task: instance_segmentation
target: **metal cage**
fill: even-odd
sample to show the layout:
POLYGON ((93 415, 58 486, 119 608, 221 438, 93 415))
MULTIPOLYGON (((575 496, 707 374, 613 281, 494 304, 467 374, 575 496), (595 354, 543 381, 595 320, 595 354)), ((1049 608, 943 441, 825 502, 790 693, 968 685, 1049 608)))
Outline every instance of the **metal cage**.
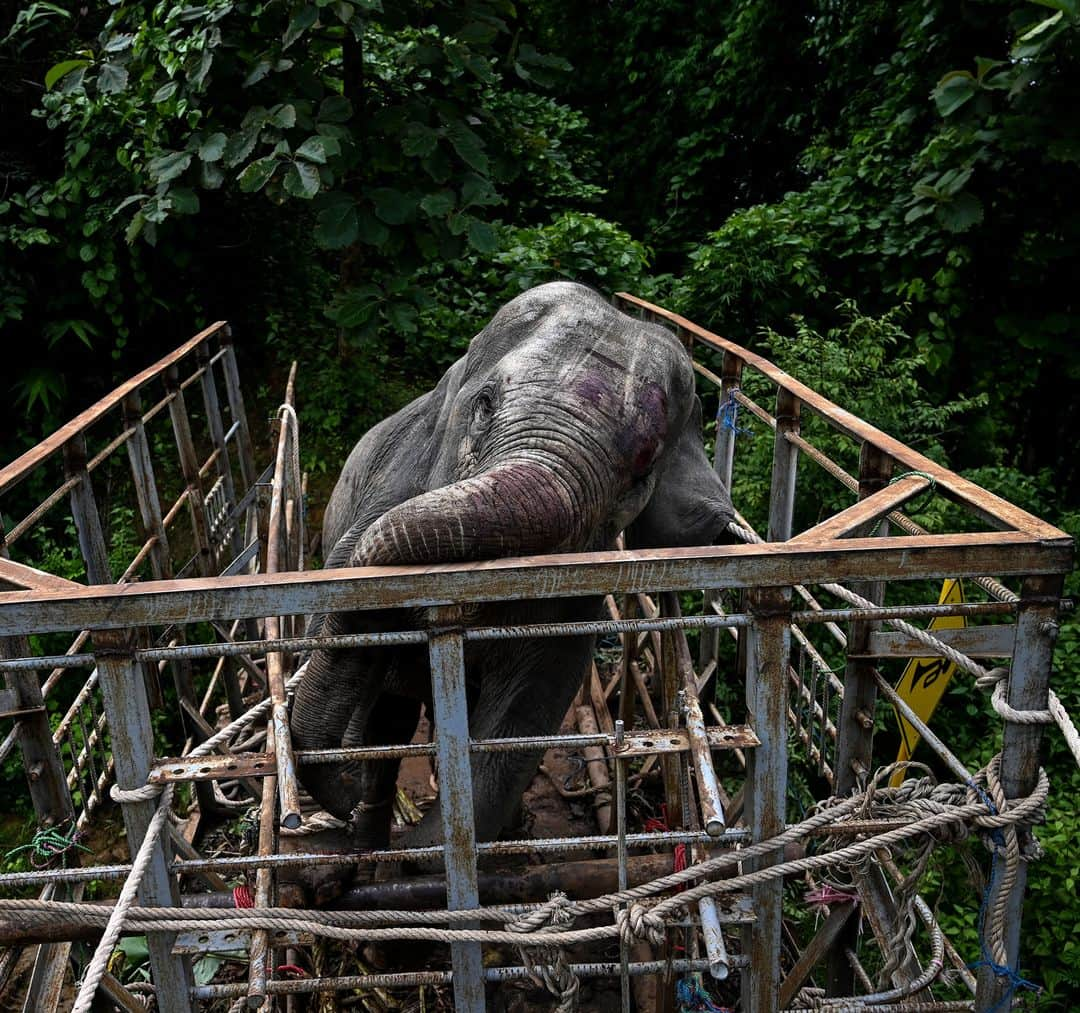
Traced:
POLYGON ((897 706, 969 797, 951 809, 957 822, 986 830, 994 813, 1019 812, 1005 830, 1021 849, 1029 842, 1043 725, 1022 719, 1047 707, 1051 655, 1063 578, 1072 564, 1072 542, 1065 533, 947 470, 845 411, 757 355, 657 306, 621 293, 617 304, 674 328, 692 352, 720 356, 719 373, 697 360, 694 367, 717 396, 716 470, 730 484, 736 445, 735 406, 752 413, 774 432, 768 530, 760 539, 745 522, 734 528, 746 544, 537 557, 455 565, 304 571, 304 498, 291 374, 271 464, 258 471, 229 330, 216 323, 0 471, 0 505, 28 510, 0 539, 1 716, 11 722, 0 756, 19 754, 38 824, 69 842, 97 818, 108 788, 121 805, 131 864, 86 865, 77 849, 39 846, 40 869, 0 873, 0 976, 11 977, 23 952, 25 1008, 55 1010, 70 998, 64 983, 74 956, 84 973, 74 1009, 85 1009, 95 990, 121 1009, 140 1009, 137 984, 123 985, 105 964, 120 933, 147 934, 154 1002, 169 1013, 201 1008, 295 1008, 296 996, 438 986, 451 990, 458 1011, 484 1010, 502 981, 539 980, 570 1009, 585 978, 618 978, 621 1008, 629 1009, 635 979, 656 978, 655 1008, 671 1008, 675 980, 738 981, 744 1012, 793 1008, 992 1009, 1011 995, 1027 866, 991 880, 983 907, 998 912, 998 955, 971 974, 917 894, 910 896, 888 842, 927 840, 937 832, 854 806, 875 791, 875 723, 889 705, 897 706), (435 742, 295 753, 286 716, 296 659, 315 645, 427 643, 433 680, 435 742), (446 846, 345 855, 279 846, 314 817, 296 779, 296 764, 408 755, 436 755, 446 846), (615 639, 606 681, 594 664, 569 715, 578 729, 527 740, 472 740, 466 711, 464 643, 471 639, 556 636, 589 631, 615 639), (581 749, 602 817, 599 833, 567 838, 476 842, 469 756, 479 750, 581 749), (1005 715, 993 797, 877 671, 883 660, 920 657, 945 649, 987 675, 976 658, 1012 659, 996 697, 1005 715), (436 856, 445 866, 445 907, 430 914, 287 907, 276 877, 282 869, 436 856), (510 905, 481 904, 481 863, 529 853, 586 855, 613 854, 613 881, 600 898, 535 896, 510 905), (448 967, 289 978, 279 959, 326 935, 336 939, 420 938, 450 944, 448 967), (849 894, 835 894, 820 929, 799 940, 784 923, 784 872, 821 868, 845 848, 860 850, 849 894), (593 623, 477 628, 467 618, 470 603, 579 595, 605 595, 608 616, 593 623), (172 820, 177 786, 188 784, 201 819, 258 807, 257 837, 247 855, 203 856, 172 820), (303 636, 302 617, 314 612, 420 606, 434 610, 432 629, 314 639, 303 636), (855 497, 853 504, 801 532, 793 529, 800 458, 823 468, 855 497), (817 826, 788 823, 789 767, 860 818, 817 826), (67 500, 80 548, 67 562, 84 580, 45 571, 33 536, 67 500), (628 777, 657 769, 670 825, 648 833, 628 825, 628 777), (931 535, 902 511, 930 489, 962 508, 979 530, 931 535), (899 603, 891 588, 965 577, 981 590, 981 601, 899 603), (804 436, 802 421, 811 413, 858 450, 858 474, 849 474, 804 436), (248 965, 242 979, 194 984, 191 958, 210 949, 248 965), (118 538, 102 508, 127 501, 140 534, 117 579, 118 538), (155 754, 153 714, 168 698, 179 710, 182 733, 167 759, 155 754), (745 706, 732 722, 701 691, 717 677, 745 687, 745 706), (858 956, 860 917, 883 952, 885 987, 874 986, 858 956), (678 901, 677 883, 651 890, 679 846, 692 901, 678 901), (825 837, 833 848, 807 867, 783 846, 825 837), (82 901, 90 881, 125 883, 114 906, 82 901), (920 636, 917 620, 980 616, 979 624, 920 636), (483 954, 516 933, 522 960, 491 966, 483 954), (946 963, 970 992, 957 1000, 933 994, 946 963), (742 391, 751 372, 776 390, 771 411, 742 391), (575 959, 566 948, 600 941, 600 958, 575 959), (684 616, 680 594, 692 590, 702 608, 684 616), (231 907, 192 904, 208 890, 231 907), (806 987, 823 960, 824 993, 806 987), (254 876, 250 898, 229 881, 254 876), (109 468, 109 498, 94 485, 109 468), (923 929, 903 931, 914 911, 923 929), (50 700, 70 700, 50 718, 50 700), (686 632, 698 631, 696 659, 686 632))

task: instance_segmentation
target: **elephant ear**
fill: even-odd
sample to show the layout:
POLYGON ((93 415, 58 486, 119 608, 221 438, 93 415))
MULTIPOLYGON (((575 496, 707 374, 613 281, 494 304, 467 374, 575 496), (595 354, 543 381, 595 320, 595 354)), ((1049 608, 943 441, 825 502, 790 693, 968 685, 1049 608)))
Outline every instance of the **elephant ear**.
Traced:
POLYGON ((654 490, 644 508, 626 532, 626 541, 629 548, 651 548, 708 545, 727 540, 727 526, 734 516, 730 495, 718 477, 705 452, 702 434, 702 406, 699 398, 694 394, 692 409, 682 430, 663 452, 656 468, 654 490))
POLYGON ((463 356, 444 375, 437 386, 369 430, 354 447, 342 469, 325 511, 323 525, 323 543, 326 568, 350 566, 353 549, 368 526, 390 509, 447 481, 437 472, 437 461, 448 430, 450 414, 459 390, 466 362, 463 356))

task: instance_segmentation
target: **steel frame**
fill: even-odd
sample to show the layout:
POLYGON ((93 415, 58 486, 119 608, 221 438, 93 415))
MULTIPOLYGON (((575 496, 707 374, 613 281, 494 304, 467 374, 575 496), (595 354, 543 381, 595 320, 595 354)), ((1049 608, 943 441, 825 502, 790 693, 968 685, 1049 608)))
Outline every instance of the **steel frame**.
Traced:
MULTIPOLYGON (((438 752, 446 846, 409 853, 396 850, 358 856, 363 862, 443 855, 451 911, 479 907, 477 856, 604 847, 616 851, 623 885, 630 849, 687 842, 697 862, 713 847, 768 840, 785 828, 790 732, 837 793, 859 787, 871 769, 877 692, 889 693, 874 665, 926 649, 878 628, 882 618, 1015 612, 1015 624, 972 627, 950 637, 972 656, 1013 656, 1008 702, 1018 709, 1046 708, 1056 602, 1074 550, 1066 534, 965 480, 856 418, 755 354, 659 307, 620 293, 620 306, 673 327, 689 348, 722 356, 721 373, 694 362, 725 404, 740 404, 775 431, 767 541, 763 544, 565 555, 469 564, 302 572, 303 482, 294 470, 293 369, 269 483, 258 473, 229 328, 215 323, 0 471, 0 497, 61 454, 64 480, 0 540, 0 648, 4 715, 14 722, 0 756, 19 746, 39 824, 87 826, 113 775, 121 791, 191 781, 204 814, 235 806, 219 789, 226 781, 261 798, 257 855, 206 860, 187 844, 177 858, 172 835, 161 835, 139 889, 140 905, 179 907, 181 875, 218 876, 255 871, 255 904, 278 904, 276 870, 289 866, 356 862, 357 856, 279 853, 278 833, 304 818, 296 764, 438 752), (438 744, 295 753, 287 723, 287 680, 297 653, 320 641, 300 636, 294 618, 315 612, 403 606, 435 608, 433 630, 333 638, 326 646, 428 642, 433 679, 438 744), (612 720, 599 679, 590 672, 577 705, 598 719, 579 734, 524 740, 470 740, 465 700, 463 644, 466 639, 554 636, 586 631, 622 636, 621 721, 612 720), (549 746, 592 748, 613 766, 616 833, 551 841, 475 842, 471 822, 471 751, 549 746), (154 756, 151 715, 161 698, 158 676, 168 667, 183 712, 187 751, 214 735, 213 703, 219 695, 233 720, 262 693, 265 748, 164 759, 154 756), (885 582, 971 577, 995 600, 963 606, 886 606, 873 610, 822 608, 807 586, 854 580, 864 596, 883 603, 885 582), (121 445, 127 449, 131 483, 145 539, 115 584, 91 475, 121 445), (460 608, 469 602, 606 594, 612 619, 588 624, 471 629, 460 608), (88 581, 72 582, 11 558, 11 547, 68 496, 88 581), (697 697, 716 666, 723 630, 739 640, 740 673, 746 684, 746 726, 706 722, 697 697), (822 466, 860 497, 853 506, 800 533, 792 531, 800 456, 822 466), (636 835, 627 828, 627 762, 659 755, 672 830, 636 835), (976 533, 928 535, 900 511, 931 484, 990 528, 976 533), (147 428, 167 407, 176 449, 181 492, 166 509, 147 428), (802 423, 810 413, 853 440, 861 452, 859 477, 850 476, 804 438, 802 423), (55 732, 51 730, 43 701, 67 672, 92 667, 55 732), (746 759, 742 799, 727 797, 713 767, 718 748, 746 759), (654 709, 634 655, 647 643, 659 668, 660 697, 654 709), (777 394, 772 414, 740 390, 750 371, 772 382, 777 394), (809 631, 825 631, 846 655, 842 680, 829 670, 809 631), (28 635, 76 633, 65 655, 33 656, 28 635), (705 588, 706 615, 681 617, 677 592, 705 588), (120 412, 122 432, 91 457, 86 440, 120 412), (736 614, 721 614, 719 588, 743 592, 745 604, 736 614), (216 666, 201 703, 194 691, 193 665, 216 666), (635 690, 655 727, 631 730, 635 690), (198 623, 215 623, 216 643, 186 643, 198 623), (184 393, 197 383, 204 411, 194 427, 184 393), (697 672, 684 633, 702 630, 697 672), (157 384, 166 392, 147 412, 141 403, 157 384), (999 577, 1020 578, 1019 596, 1002 586, 999 577), (624 595, 645 618, 617 606, 624 595), (191 554, 183 564, 173 556, 178 544, 191 554)), ((789 1003, 818 959, 827 959, 830 993, 853 996, 862 968, 851 956, 857 919, 841 908, 785 982, 780 973, 784 948, 781 880, 758 886, 727 916, 704 901, 686 926, 686 960, 633 959, 625 946, 618 963, 581 965, 580 976, 620 975, 627 1009, 634 975, 679 972, 740 973, 743 1010, 765 1013, 789 1003), (742 929, 739 954, 729 954, 721 924, 742 929)), ((523 968, 484 968, 480 943, 453 943, 450 970, 287 981, 274 979, 276 941, 259 929, 250 934, 248 984, 193 986, 187 945, 166 933, 150 932, 150 958, 159 1009, 182 1012, 211 999, 241 999, 268 1011, 282 994, 451 983, 458 1011, 483 1010, 486 983, 526 976, 523 968)), ((74 934, 44 940, 0 918, 0 944, 40 946, 25 1008, 56 1010, 74 934)), ((1002 780, 1009 798, 1029 794, 1037 776, 1041 726, 1005 725, 1002 780)), ((44 887, 46 897, 71 899, 88 879, 123 879, 131 865, 0 874, 0 888, 44 887)), ((879 869, 860 882, 861 908, 881 940, 897 915, 888 879, 879 869)), ((127 796, 121 804, 133 857, 141 846, 157 801, 127 796)), ((914 948, 892 980, 901 993, 932 1008, 914 948)), ((717 473, 730 482, 736 449, 735 426, 717 428, 717 473)), ((988 1011, 1005 996, 1005 983, 983 970, 973 1006, 988 1011)), ((1009 893, 1011 961, 1016 962, 1024 877, 1009 893)), ((122 1007, 135 1000, 110 976, 102 987, 122 1007)), ((756 869, 781 861, 776 854, 755 859, 756 869)), ((947 754, 947 746, 930 733, 929 746, 947 754)))

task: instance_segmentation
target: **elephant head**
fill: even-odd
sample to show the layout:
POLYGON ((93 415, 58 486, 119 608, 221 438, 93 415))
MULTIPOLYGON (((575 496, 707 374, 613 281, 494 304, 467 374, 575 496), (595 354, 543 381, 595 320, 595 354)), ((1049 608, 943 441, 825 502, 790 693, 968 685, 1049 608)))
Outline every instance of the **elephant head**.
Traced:
MULTIPOLYGON (((438 563, 610 548, 621 530, 632 547, 711 544, 721 536, 733 514, 729 497, 705 456, 690 357, 672 333, 622 314, 586 286, 554 282, 526 292, 502 308, 436 388, 366 434, 350 455, 329 503, 323 527, 328 566, 438 563)), ((302 749, 335 746, 361 735, 397 663, 389 649, 362 652, 315 652, 295 703, 292 728, 302 749)), ((316 799, 337 815, 347 816, 371 789, 353 765, 314 765, 304 768, 304 781, 316 799)), ((378 628, 376 616, 327 617, 325 630, 378 628)), ((402 626, 401 615, 386 624, 402 626)))

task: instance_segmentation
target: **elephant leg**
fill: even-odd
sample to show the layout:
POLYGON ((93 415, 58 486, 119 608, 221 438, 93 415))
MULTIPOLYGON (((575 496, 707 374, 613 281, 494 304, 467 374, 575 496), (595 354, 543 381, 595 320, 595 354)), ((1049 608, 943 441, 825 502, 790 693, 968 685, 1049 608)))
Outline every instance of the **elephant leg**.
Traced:
MULTIPOLYGON (((505 641, 487 645, 469 661, 481 669, 481 689, 470 717, 470 735, 474 739, 549 735, 556 731, 581 682, 585 670, 592 657, 593 637, 575 637, 541 641, 505 641)), ((475 831, 477 841, 496 839, 508 824, 542 758, 542 752, 474 752, 472 762, 475 831)), ((441 807, 437 801, 418 826, 407 834, 403 844, 416 848, 442 842, 441 807)))
MULTIPOLYGON (((359 764, 359 794, 365 803, 353 817, 353 837, 357 847, 364 850, 376 850, 388 847, 393 804, 401 758, 365 761, 359 764)), ((420 700, 390 692, 383 692, 370 710, 358 708, 353 714, 344 738, 344 746, 370 746, 397 745, 409 742, 416 731, 421 709, 420 700)))
MULTIPOLYGON (((332 749, 341 747, 351 724, 358 728, 364 727, 383 687, 392 659, 392 649, 368 648, 313 652, 294 699, 290 725, 294 743, 298 750, 332 749)), ((338 818, 349 821, 357 807, 377 801, 366 796, 372 785, 365 778, 362 762, 352 761, 341 763, 313 763, 301 765, 298 772, 303 784, 318 803, 338 818)), ((323 626, 324 634, 335 635, 351 632, 342 616, 336 614, 327 618, 323 626)))

